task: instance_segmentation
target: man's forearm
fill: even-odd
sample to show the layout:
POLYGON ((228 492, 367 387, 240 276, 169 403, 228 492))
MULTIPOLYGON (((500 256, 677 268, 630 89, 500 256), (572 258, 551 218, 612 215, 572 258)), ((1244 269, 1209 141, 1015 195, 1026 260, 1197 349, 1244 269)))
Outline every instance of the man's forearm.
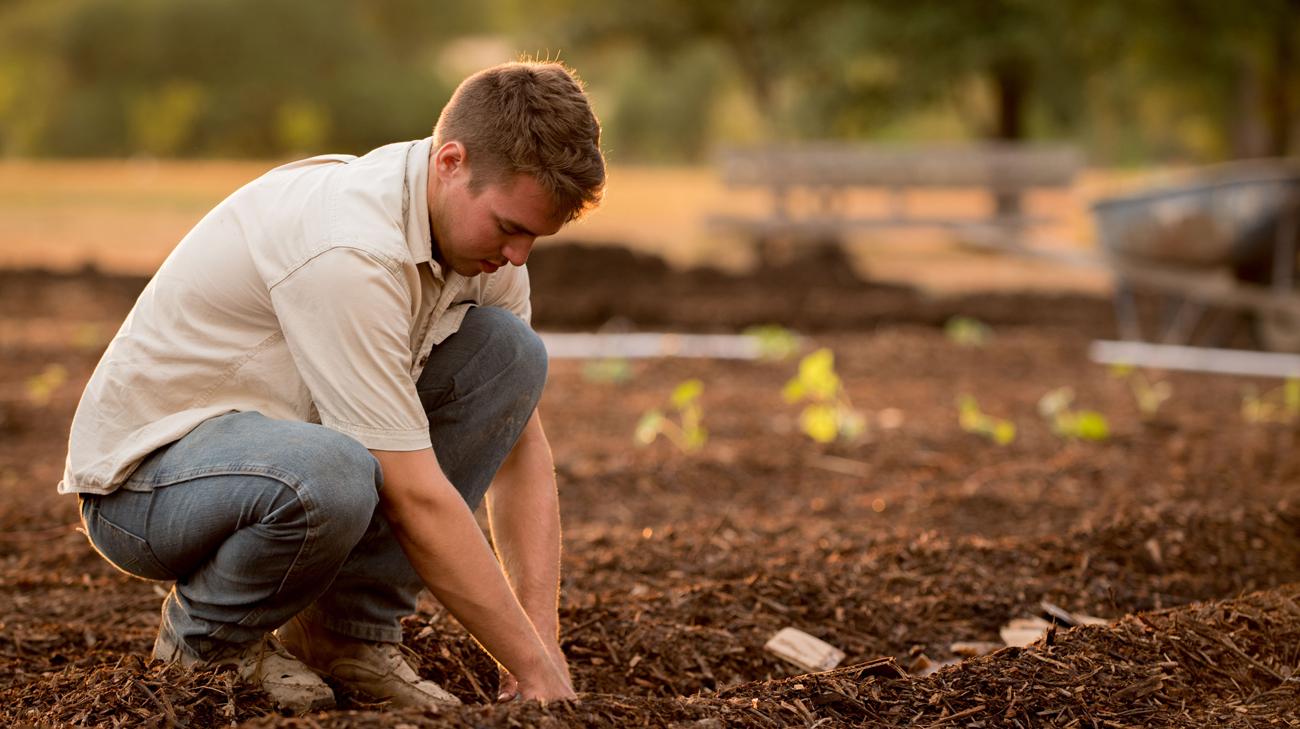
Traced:
POLYGON ((381 492, 381 506, 412 566, 432 592, 481 644, 508 669, 531 680, 555 681, 548 647, 515 597, 473 516, 451 484, 443 476, 431 451, 404 453, 374 451, 384 471, 385 486, 381 492))
POLYGON ((488 494, 488 515, 496 550, 517 597, 543 639, 558 641, 558 600, 560 565, 560 519, 552 456, 538 415, 535 411, 516 446, 499 471, 488 494))

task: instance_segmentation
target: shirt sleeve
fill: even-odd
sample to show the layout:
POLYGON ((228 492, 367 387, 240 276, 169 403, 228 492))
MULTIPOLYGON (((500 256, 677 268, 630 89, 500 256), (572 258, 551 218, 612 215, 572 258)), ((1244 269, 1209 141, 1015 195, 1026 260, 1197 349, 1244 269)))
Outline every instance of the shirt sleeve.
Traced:
POLYGON ((378 259, 355 248, 335 248, 322 252, 270 288, 272 303, 293 360, 312 396, 323 425, 353 437, 370 449, 408 451, 431 447, 427 417, 420 403, 410 371, 412 358, 410 347, 411 292, 401 279, 378 259))
POLYGON ((517 267, 513 266, 504 267, 492 275, 483 295, 483 305, 500 307, 509 310, 526 323, 531 324, 530 282, 526 265, 517 267))

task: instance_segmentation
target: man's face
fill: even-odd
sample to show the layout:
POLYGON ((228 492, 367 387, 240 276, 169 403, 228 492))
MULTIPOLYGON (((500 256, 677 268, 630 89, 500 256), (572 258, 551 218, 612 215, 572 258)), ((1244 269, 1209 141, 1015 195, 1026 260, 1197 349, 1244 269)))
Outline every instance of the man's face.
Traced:
POLYGON ((431 153, 427 196, 436 257, 447 267, 465 276, 491 273, 505 265, 524 265, 536 238, 557 233, 563 222, 556 217, 551 199, 531 175, 521 174, 505 181, 484 186, 475 193, 469 186, 471 175, 463 146, 456 142, 449 142, 431 153))

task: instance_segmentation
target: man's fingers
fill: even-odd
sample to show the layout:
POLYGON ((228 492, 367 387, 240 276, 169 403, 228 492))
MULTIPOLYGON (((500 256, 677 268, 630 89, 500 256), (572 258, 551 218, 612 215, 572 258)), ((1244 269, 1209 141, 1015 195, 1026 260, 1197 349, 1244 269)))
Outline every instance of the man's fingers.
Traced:
POLYGON ((517 679, 507 671, 502 670, 500 673, 498 702, 504 702, 516 699, 519 695, 517 679))

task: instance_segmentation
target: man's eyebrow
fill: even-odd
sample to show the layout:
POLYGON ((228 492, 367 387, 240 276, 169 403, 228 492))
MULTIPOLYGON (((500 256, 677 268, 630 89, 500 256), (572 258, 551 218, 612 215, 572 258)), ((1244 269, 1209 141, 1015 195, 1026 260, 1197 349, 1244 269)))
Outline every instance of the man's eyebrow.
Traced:
POLYGON ((498 215, 497 218, 499 222, 511 228, 529 235, 535 238, 543 237, 533 232, 524 226, 512 220, 498 215))

